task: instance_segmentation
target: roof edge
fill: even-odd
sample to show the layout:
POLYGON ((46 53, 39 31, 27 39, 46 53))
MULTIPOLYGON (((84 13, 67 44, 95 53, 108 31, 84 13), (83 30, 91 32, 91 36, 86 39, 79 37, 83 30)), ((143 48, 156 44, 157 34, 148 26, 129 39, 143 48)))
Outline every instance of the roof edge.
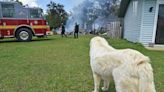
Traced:
POLYGON ((122 0, 120 5, 119 12, 118 16, 120 17, 124 17, 126 13, 128 7, 131 0, 122 0))

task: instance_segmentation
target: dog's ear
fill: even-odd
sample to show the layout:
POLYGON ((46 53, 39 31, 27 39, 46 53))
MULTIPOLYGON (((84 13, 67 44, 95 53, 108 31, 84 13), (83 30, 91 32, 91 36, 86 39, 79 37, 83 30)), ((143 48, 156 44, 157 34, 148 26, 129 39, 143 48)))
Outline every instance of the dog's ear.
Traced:
POLYGON ((140 65, 146 63, 146 62, 150 62, 150 58, 146 56, 144 56, 144 57, 136 59, 137 66, 138 65, 140 65))

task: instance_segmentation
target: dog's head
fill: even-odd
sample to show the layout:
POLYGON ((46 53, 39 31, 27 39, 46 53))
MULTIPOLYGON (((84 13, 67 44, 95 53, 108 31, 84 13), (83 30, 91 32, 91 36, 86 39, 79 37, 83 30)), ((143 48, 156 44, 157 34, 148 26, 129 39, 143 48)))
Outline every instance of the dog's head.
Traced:
POLYGON ((96 49, 101 48, 108 50, 106 51, 116 50, 111 46, 110 46, 106 40, 107 39, 105 39, 101 37, 97 36, 97 37, 92 38, 90 42, 90 47, 93 48, 98 48, 96 49))
POLYGON ((92 38, 90 42, 90 46, 97 45, 108 45, 108 42, 103 38, 98 36, 93 38, 92 38))

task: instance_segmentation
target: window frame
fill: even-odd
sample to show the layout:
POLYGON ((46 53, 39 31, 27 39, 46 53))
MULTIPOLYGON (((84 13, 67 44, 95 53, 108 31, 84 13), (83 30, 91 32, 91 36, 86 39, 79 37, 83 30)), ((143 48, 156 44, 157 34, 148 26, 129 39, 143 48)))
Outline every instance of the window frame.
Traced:
POLYGON ((133 10, 133 15, 136 16, 138 12, 138 0, 133 0, 133 5, 132 12, 133 10))
POLYGON ((13 4, 2 3, 1 5, 1 9, 2 13, 1 11, 1 17, 4 18, 15 18, 15 5, 13 4))
MULTIPOLYGON (((39 13, 39 9, 31 9, 33 8, 29 9, 29 18, 34 19, 38 19, 43 18, 43 17, 42 13, 39 13), (36 11, 37 11, 37 17, 32 17, 32 11, 36 11)), ((42 11, 42 10, 41 9, 41 11, 42 11)), ((35 12, 35 13, 36 13, 36 12, 35 12)))

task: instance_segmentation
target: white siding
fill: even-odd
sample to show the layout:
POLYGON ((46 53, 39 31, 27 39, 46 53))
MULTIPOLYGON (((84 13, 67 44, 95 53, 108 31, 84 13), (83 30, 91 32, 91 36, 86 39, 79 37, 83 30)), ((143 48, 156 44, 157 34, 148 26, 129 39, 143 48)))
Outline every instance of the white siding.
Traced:
POLYGON ((141 16, 142 18, 141 14, 142 15, 141 13, 142 9, 142 5, 143 1, 142 0, 138 0, 138 3, 137 12, 138 13, 134 14, 133 9, 133 1, 135 0, 132 0, 129 5, 127 11, 125 15, 124 22, 124 38, 130 41, 135 42, 139 42, 140 35, 141 23, 141 16))
POLYGON ((147 44, 152 43, 153 34, 154 24, 155 13, 156 7, 156 0, 142 0, 144 1, 142 11, 142 19, 141 26, 140 41, 138 41, 145 45, 149 45, 147 44), (153 11, 151 12, 149 12, 150 7, 153 7, 153 11))

